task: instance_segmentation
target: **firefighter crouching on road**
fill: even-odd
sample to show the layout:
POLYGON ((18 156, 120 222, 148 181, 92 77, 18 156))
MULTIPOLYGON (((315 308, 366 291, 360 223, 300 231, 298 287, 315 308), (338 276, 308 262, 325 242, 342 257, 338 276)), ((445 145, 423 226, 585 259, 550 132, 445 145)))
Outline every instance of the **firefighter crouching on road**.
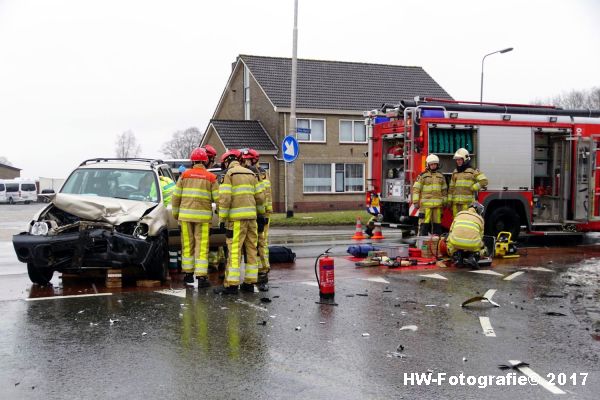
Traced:
POLYGON ((446 181, 442 173, 438 172, 439 164, 439 159, 435 154, 430 154, 426 159, 426 170, 419 175, 413 187, 412 200, 413 204, 419 211, 419 236, 426 236, 431 232, 437 235, 441 235, 442 231, 441 224, 442 210, 447 201, 447 186, 446 181))
POLYGON ((452 256, 459 250, 471 253, 469 258, 465 259, 465 263, 473 268, 477 268, 477 262, 480 256, 485 254, 485 246, 483 242, 484 228, 484 221, 482 217, 484 209, 484 206, 474 201, 466 211, 460 211, 454 218, 447 240, 448 255, 452 256))
POLYGON ((260 153, 253 149, 242 149, 242 157, 245 167, 255 173, 258 179, 261 189, 264 193, 265 214, 264 218, 258 217, 257 221, 258 227, 258 259, 259 263, 258 278, 257 282, 259 290, 264 291, 268 291, 268 274, 270 270, 268 245, 269 223, 270 216, 273 210, 272 205, 272 194, 270 178, 268 171, 260 167, 258 163, 260 158, 260 153))
POLYGON ((265 209, 264 204, 264 196, 256 176, 252 171, 240 165, 241 155, 240 150, 229 150, 221 156, 222 166, 228 169, 220 178, 219 195, 219 214, 220 226, 226 228, 226 240, 228 248, 228 257, 223 288, 215 288, 215 293, 230 294, 237 294, 240 283, 241 264, 242 252, 245 251, 246 257, 244 280, 240 290, 248 292, 254 292, 254 285, 257 281, 258 269, 257 251, 258 233, 257 219, 264 218, 265 209))
POLYGON ((487 186, 488 180, 486 176, 478 170, 471 167, 470 164, 471 159, 468 151, 463 148, 459 148, 455 153, 453 158, 456 162, 457 167, 454 171, 451 178, 448 195, 448 201, 452 208, 453 216, 456 216, 458 212, 466 210, 473 201, 477 201, 476 196, 478 191, 487 186))
POLYGON ((172 205, 173 216, 180 221, 181 227, 182 255, 182 269, 185 274, 184 281, 186 285, 193 286, 194 282, 194 274, 198 282, 198 288, 203 288, 211 286, 207 278, 208 268, 209 234, 212 221, 212 202, 218 202, 218 190, 217 177, 206 170, 209 160, 205 150, 201 148, 195 148, 191 154, 190 158, 194 165, 180 176, 173 194, 172 205))
POLYGON ((366 227, 364 231, 366 235, 370 238, 372 237, 374 233, 373 231, 376 225, 376 223, 381 223, 383 220, 383 216, 382 214, 378 214, 371 217, 366 224, 366 227))

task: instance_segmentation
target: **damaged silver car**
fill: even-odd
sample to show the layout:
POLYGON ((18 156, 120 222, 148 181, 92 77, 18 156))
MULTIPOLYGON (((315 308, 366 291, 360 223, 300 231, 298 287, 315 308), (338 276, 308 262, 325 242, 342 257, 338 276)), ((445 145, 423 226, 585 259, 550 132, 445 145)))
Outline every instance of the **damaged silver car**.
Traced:
MULTIPOLYGON (((159 160, 141 159, 94 159, 84 161, 68 178, 59 193, 55 195, 50 204, 39 212, 29 224, 29 231, 13 236, 13 243, 18 259, 26 264, 31 282, 43 285, 50 281, 54 272, 78 272, 88 269, 126 268, 132 267, 145 273, 148 278, 164 280, 168 271, 169 249, 178 250, 180 245, 180 230, 177 222, 172 216, 170 204, 165 206, 160 188, 160 177, 172 178, 170 168, 159 160)), ((215 245, 215 238, 211 237, 211 245, 215 245)))

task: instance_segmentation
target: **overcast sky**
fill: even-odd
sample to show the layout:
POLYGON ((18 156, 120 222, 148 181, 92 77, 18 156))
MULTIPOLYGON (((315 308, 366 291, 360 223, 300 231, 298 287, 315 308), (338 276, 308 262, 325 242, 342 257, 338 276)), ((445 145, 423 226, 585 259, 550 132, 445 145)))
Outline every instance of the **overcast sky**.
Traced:
MULTIPOLYGON (((292 52, 293 0, 151 1, 147 0, 0 0, 0 156, 5 156, 28 177, 64 177, 84 158, 113 155, 116 135, 131 128, 141 143, 143 156, 161 156, 160 147, 174 132, 194 125, 204 131, 229 76, 231 65, 238 54, 290 57, 292 52)), ((518 103, 547 98, 568 90, 600 86, 600 2, 593 0, 407 1, 299 0, 299 58, 305 58, 421 66, 456 99, 479 100, 481 57, 487 53, 512 46, 515 51, 486 58, 484 100, 518 103)))

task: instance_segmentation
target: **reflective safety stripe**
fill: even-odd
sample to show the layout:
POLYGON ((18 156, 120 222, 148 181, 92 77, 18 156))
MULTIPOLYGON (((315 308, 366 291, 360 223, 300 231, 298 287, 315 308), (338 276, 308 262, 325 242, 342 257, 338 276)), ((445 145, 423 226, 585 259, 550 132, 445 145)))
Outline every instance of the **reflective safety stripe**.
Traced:
POLYGON ((455 221, 455 225, 454 223, 455 228, 464 228, 473 230, 477 232, 480 232, 480 227, 477 223, 470 221, 461 220, 459 221, 455 221))
POLYGON ((227 184, 223 183, 219 185, 219 192, 221 193, 225 193, 229 194, 232 192, 232 188, 231 184, 227 184))
POLYGON ((256 213, 257 207, 241 207, 237 208, 233 208, 229 210, 229 213, 232 218, 235 217, 249 217, 246 219, 252 219, 256 218, 256 213))
POLYGON ((188 273, 193 272, 194 260, 192 252, 193 250, 193 237, 190 237, 190 224, 186 222, 181 222, 181 231, 182 253, 182 268, 183 272, 188 273))
POLYGON ((230 285, 239 285, 240 279, 240 263, 239 265, 240 257, 240 233, 241 221, 233 221, 233 237, 231 240, 230 253, 226 270, 225 282, 230 285))
POLYGON ((482 248, 481 244, 481 240, 477 239, 464 239, 451 236, 448 238, 449 242, 455 246, 465 250, 470 250, 477 251, 482 248))
POLYGON ((199 246, 200 246, 198 259, 196 259, 195 268, 195 276, 206 276, 208 271, 208 262, 209 240, 209 235, 210 223, 203 223, 200 227, 200 234, 201 236, 199 246))

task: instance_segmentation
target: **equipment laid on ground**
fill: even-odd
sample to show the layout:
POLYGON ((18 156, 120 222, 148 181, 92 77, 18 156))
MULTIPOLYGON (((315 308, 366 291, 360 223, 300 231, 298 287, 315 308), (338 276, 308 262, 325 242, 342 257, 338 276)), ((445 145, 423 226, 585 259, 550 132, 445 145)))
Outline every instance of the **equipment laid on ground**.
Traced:
MULTIPOLYGON (((384 105, 381 109, 364 112, 367 128, 369 166, 367 180, 367 209, 375 200, 383 217, 382 225, 412 231, 416 230, 418 210, 411 202, 411 190, 418 176, 425 171, 427 157, 434 154, 440 158, 440 170, 448 181, 456 165, 453 156, 459 147, 469 151, 469 166, 478 169, 488 177, 489 185, 475 194, 475 199, 485 206, 485 234, 496 237, 500 231, 511 232, 513 240, 517 239, 522 226, 532 235, 580 235, 584 232, 600 231, 600 190, 600 172, 600 110, 567 110, 552 106, 522 105, 455 101, 446 99, 418 97, 410 100, 403 100, 397 105, 384 105)), ((452 215, 447 209, 441 221, 446 228, 450 226, 452 215)))
POLYGON ((318 256, 315 262, 315 274, 319 288, 320 299, 330 299, 334 298, 335 294, 334 267, 334 259, 328 256, 331 248, 318 256))
POLYGON ((495 257, 506 258, 517 258, 521 256, 517 254, 517 247, 515 243, 511 239, 512 236, 510 232, 503 231, 498 234, 495 245, 495 257))
POLYGON ((269 263, 291 263, 295 262, 296 254, 290 249, 284 246, 269 246, 269 263))

